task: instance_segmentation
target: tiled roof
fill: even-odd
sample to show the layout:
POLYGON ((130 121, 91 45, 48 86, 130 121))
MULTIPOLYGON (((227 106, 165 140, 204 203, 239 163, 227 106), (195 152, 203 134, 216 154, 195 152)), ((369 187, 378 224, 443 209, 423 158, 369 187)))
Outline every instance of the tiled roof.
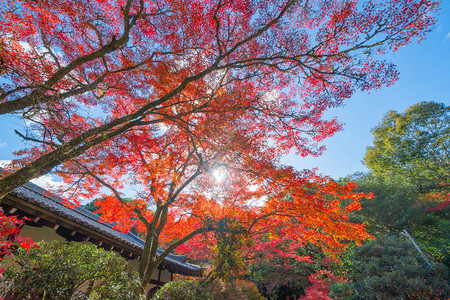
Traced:
MULTIPOLYGON (((73 209, 66 207, 61 203, 61 199, 55 196, 48 196, 48 193, 42 188, 30 182, 14 190, 11 194, 29 203, 56 214, 78 224, 89 228, 103 235, 110 237, 117 241, 130 246, 141 252, 142 252, 144 245, 144 241, 137 236, 131 233, 123 233, 112 228, 113 224, 99 222, 100 218, 99 216, 81 207, 77 207, 73 209)), ((164 260, 164 263, 177 266, 188 271, 196 273, 202 272, 203 268, 192 264, 186 263, 186 256, 169 254, 164 260)), ((158 249, 158 254, 162 253, 163 249, 158 249)))

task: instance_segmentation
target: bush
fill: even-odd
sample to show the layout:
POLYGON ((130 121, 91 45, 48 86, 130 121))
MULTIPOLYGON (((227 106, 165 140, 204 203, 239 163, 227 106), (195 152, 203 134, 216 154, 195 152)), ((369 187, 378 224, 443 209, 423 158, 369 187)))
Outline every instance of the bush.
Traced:
POLYGON ((260 300, 267 299, 264 297, 260 294, 256 285, 251 282, 247 281, 242 281, 242 282, 239 286, 242 294, 246 296, 248 300, 260 300))
POLYGON ((215 280, 203 287, 199 281, 185 280, 178 281, 173 281, 166 284, 156 293, 152 300, 227 300, 231 299, 236 300, 264 300, 265 298, 260 295, 256 286, 252 283, 247 281, 241 280, 232 281, 224 283, 222 280, 215 280))
POLYGON ((348 278, 353 281, 347 286, 335 286, 331 288, 335 296, 334 299, 355 299, 348 295, 349 291, 353 292, 357 299, 448 299, 450 286, 447 281, 448 276, 448 272, 444 265, 440 264, 434 264, 434 269, 430 269, 410 243, 410 242, 398 237, 391 236, 389 237, 381 237, 374 241, 369 242, 360 247, 354 247, 346 261, 348 272, 348 278))
POLYGON ((237 300, 260 300, 267 299, 260 294, 256 285, 251 282, 243 280, 239 280, 224 282, 218 279, 208 285, 207 288, 212 294, 214 300, 226 300, 230 299, 237 300))
POLYGON ((93 245, 77 243, 55 242, 43 242, 36 244, 40 247, 29 250, 18 249, 14 257, 17 265, 5 269, 3 286, 3 297, 6 293, 10 297, 14 295, 27 299, 52 299, 56 300, 79 299, 144 299, 143 292, 138 274, 127 270, 128 266, 126 260, 115 253, 100 249, 93 245))
POLYGON ((199 299, 210 300, 214 299, 209 292, 202 289, 198 281, 186 280, 181 280, 177 281, 172 281, 165 284, 155 295, 152 299, 155 300, 197 300, 199 299))
POLYGON ((349 282, 345 281, 346 282, 336 282, 329 287, 330 292, 328 296, 332 299, 351 300, 357 300, 359 299, 356 295, 349 282))

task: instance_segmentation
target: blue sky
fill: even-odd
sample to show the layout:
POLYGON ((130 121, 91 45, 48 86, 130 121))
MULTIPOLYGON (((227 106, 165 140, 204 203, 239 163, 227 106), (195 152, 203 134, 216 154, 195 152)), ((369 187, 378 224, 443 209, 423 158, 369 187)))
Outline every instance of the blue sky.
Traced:
MULTIPOLYGON (((377 125, 387 111, 392 110, 402 111, 412 104, 422 101, 432 101, 443 102, 450 106, 450 1, 443 0, 437 21, 436 27, 421 44, 414 43, 403 48, 387 58, 395 63, 400 73, 400 78, 394 85, 366 93, 358 93, 346 102, 345 106, 331 110, 328 116, 337 116, 338 120, 345 124, 344 130, 325 140, 327 151, 321 156, 317 158, 310 157, 304 158, 298 157, 292 154, 284 158, 284 163, 292 165, 298 169, 308 169, 317 167, 319 172, 332 177, 336 179, 358 171, 366 170, 361 161, 364 156, 366 147, 371 144, 372 138, 370 129, 377 125)), ((24 147, 21 141, 12 131, 20 126, 21 122, 18 118, 2 116, 0 120, 0 161, 13 159, 12 152, 24 147)))

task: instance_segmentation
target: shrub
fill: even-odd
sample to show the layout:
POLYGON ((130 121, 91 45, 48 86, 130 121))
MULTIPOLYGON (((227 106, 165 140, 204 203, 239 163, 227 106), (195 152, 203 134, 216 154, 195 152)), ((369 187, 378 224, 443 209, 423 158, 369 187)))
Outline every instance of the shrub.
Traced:
POLYGON ((351 284, 347 281, 343 281, 345 282, 336 282, 329 287, 330 292, 328 296, 332 299, 351 300, 358 300, 359 298, 355 295, 355 291, 352 289, 351 284))
POLYGON ((242 282, 239 286, 242 294, 246 295, 248 300, 260 300, 267 299, 264 297, 260 294, 256 285, 251 282, 247 281, 242 281, 242 282))
POLYGON ((231 281, 226 283, 221 280, 217 279, 204 286, 198 281, 187 280, 173 281, 166 284, 156 293, 152 300, 227 300, 231 299, 236 300, 262 300, 266 299, 260 295, 257 288, 252 282, 241 280, 231 281))
POLYGON ((251 282, 243 280, 239 280, 224 282, 218 279, 211 283, 206 287, 212 294, 214 300, 226 300, 230 299, 237 300, 262 300, 266 298, 261 295, 258 290, 255 284, 251 282))
POLYGON ((126 260, 115 253, 100 249, 93 245, 77 243, 55 242, 42 242, 37 244, 40 248, 34 248, 29 251, 18 249, 14 257, 17 265, 6 269, 4 281, 2 286, 3 294, 20 296, 24 299, 52 299, 56 300, 79 299, 128 299, 132 300, 144 298, 138 274, 127 270, 128 266, 126 260))
POLYGON ((447 281, 448 272, 444 265, 440 264, 434 264, 434 269, 430 269, 409 242, 397 237, 391 236, 389 237, 381 237, 374 241, 369 242, 360 247, 354 247, 350 253, 346 262, 348 270, 348 278, 353 281, 347 287, 343 286, 336 286, 332 288, 336 299, 351 299, 351 297, 342 297, 342 293, 347 293, 352 290, 354 295, 359 299, 448 299, 450 286, 447 281))
POLYGON ((157 292, 153 298, 153 300, 197 300, 199 299, 210 300, 214 299, 210 293, 202 289, 198 281, 186 280, 181 280, 177 281, 172 281, 167 283, 157 292))

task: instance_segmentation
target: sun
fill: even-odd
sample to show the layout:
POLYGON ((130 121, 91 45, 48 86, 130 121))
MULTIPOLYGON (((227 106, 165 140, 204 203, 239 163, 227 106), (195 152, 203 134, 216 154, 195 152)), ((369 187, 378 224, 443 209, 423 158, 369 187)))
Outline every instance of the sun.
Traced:
POLYGON ((219 168, 215 168, 212 172, 216 182, 219 183, 223 182, 226 176, 226 173, 224 168, 220 167, 219 168))

